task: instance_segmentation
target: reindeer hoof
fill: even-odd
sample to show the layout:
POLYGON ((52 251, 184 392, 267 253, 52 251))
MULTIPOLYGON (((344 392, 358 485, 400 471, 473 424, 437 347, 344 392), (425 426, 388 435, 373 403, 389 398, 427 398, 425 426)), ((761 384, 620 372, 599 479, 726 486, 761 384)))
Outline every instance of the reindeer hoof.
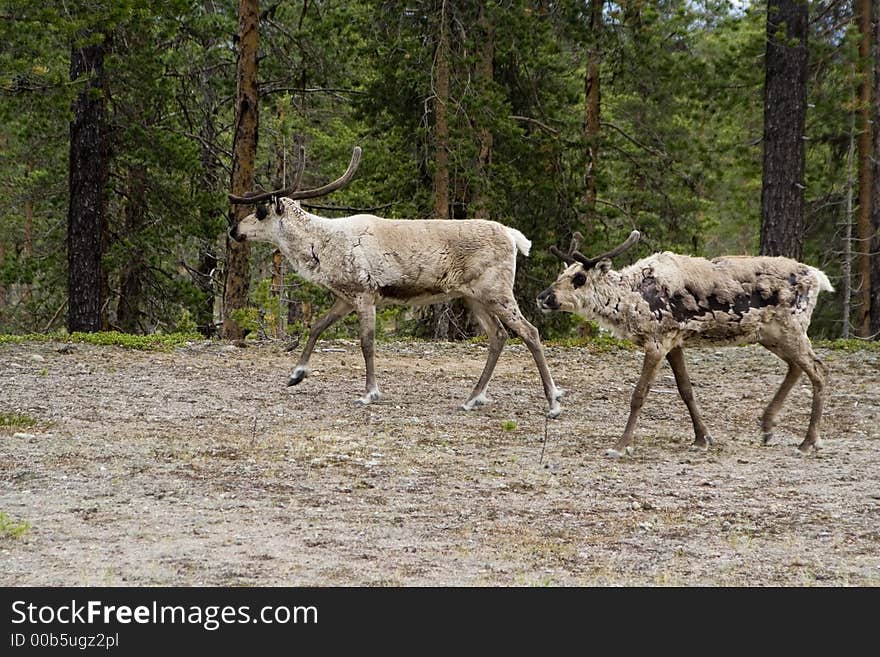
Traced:
POLYGON ((707 434, 701 438, 696 438, 694 442, 691 447, 703 451, 707 451, 713 442, 711 436, 707 434))
POLYGON ((773 440, 774 434, 772 431, 764 431, 762 434, 762 444, 767 445, 773 440))
POLYGON ((297 385, 301 382, 307 377, 309 373, 308 369, 304 368, 297 367, 289 378, 287 384, 289 386, 293 386, 297 385))
POLYGON ((623 451, 618 450, 614 448, 608 449, 605 453, 606 457, 613 458, 621 458, 625 456, 629 456, 633 454, 633 449, 631 446, 627 446, 623 451))
POLYGON ((468 400, 460 406, 461 410, 469 411, 474 409, 475 407, 482 406, 490 402, 489 398, 484 394, 477 395, 478 396, 468 400))
POLYGON ((806 440, 799 445, 796 452, 800 455, 807 455, 811 452, 818 452, 822 445, 821 440, 817 439, 814 442, 810 443, 806 441, 806 440))
POLYGON ((549 410, 547 414, 547 418, 552 419, 557 419, 561 414, 562 410, 561 405, 557 404, 549 410))
POLYGON ((379 400, 380 394, 378 390, 368 392, 364 397, 357 399, 356 403, 360 405, 368 405, 374 402, 379 400))

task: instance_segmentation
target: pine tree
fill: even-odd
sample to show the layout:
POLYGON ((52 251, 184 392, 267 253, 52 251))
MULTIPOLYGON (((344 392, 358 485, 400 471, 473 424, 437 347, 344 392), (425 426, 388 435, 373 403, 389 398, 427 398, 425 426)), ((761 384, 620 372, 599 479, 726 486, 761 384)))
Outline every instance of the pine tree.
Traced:
MULTIPOLYGON (((233 146, 231 193, 241 195, 253 189, 254 169, 258 135, 259 93, 258 86, 259 0, 239 0, 238 54, 235 132, 233 146)), ((249 272, 249 245, 227 240, 227 253, 222 336, 228 339, 241 339, 244 335, 244 330, 234 318, 235 311, 245 308, 248 302, 249 272)), ((250 208, 237 206, 232 209, 233 221, 237 222, 250 212, 250 208)))
POLYGON ((872 242, 872 186, 873 169, 871 159, 873 142, 872 135, 872 94, 874 66, 872 62, 872 0, 856 0, 855 15, 857 19, 859 35, 859 68, 860 72, 859 91, 858 152, 858 207, 856 225, 856 247, 857 291, 854 323, 856 334, 862 337, 870 336, 871 298, 871 262, 870 249, 872 242))
POLYGON ((869 74, 873 80, 873 100, 871 112, 873 131, 872 158, 873 165, 871 198, 872 202, 872 217, 871 222, 873 233, 870 249, 871 269, 870 327, 868 332, 876 340, 880 340, 880 2, 873 4, 873 38, 871 63, 869 74))
POLYGON ((102 330, 105 293, 105 281, 102 263, 106 223, 105 215, 106 205, 105 187, 107 182, 109 167, 108 139, 105 113, 107 80, 104 67, 105 35, 88 31, 73 45, 71 53, 71 82, 85 81, 75 101, 70 129, 69 205, 68 216, 68 330, 92 332, 102 330))
POLYGON ((802 0, 768 0, 764 98, 764 146, 761 218, 761 255, 782 255, 798 259, 802 259, 804 234, 804 188, 805 146, 804 142, 807 98, 807 3, 802 0))

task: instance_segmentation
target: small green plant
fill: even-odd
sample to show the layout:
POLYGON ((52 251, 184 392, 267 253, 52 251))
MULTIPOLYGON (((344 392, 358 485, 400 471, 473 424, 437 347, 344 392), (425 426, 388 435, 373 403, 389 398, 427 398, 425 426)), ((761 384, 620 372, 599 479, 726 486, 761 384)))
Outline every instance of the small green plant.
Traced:
POLYGON ((230 313, 230 317, 245 331, 256 332, 260 329, 260 310, 255 307, 249 307, 234 310, 230 313))
POLYGON ((53 341, 81 343, 87 343, 97 345, 112 345, 143 350, 167 350, 191 341, 204 339, 202 335, 197 333, 158 333, 147 335, 129 334, 116 331, 88 333, 76 332, 71 334, 61 331, 44 334, 0 334, 0 344, 53 341))
POLYGON ((813 340, 814 346, 851 353, 865 351, 880 351, 880 341, 865 340, 859 339, 839 339, 835 340, 813 340))
POLYGON ((31 427, 37 424, 37 420, 30 416, 24 414, 0 412, 0 428, 8 427, 9 428, 26 428, 31 427))
POLYGON ((30 529, 31 525, 27 521, 19 522, 15 522, 4 512, 0 512, 0 539, 7 538, 17 539, 21 537, 30 529))
POLYGON ((175 326, 175 332, 185 334, 196 334, 198 330, 198 326, 188 309, 184 309, 179 320, 177 322, 175 326))
POLYGON ((60 333, 49 333, 45 334, 33 333, 28 334, 0 334, 0 344, 8 344, 28 342, 42 342, 54 340, 65 340, 67 337, 66 332, 62 338, 60 333))
POLYGON ((115 331, 108 332, 84 333, 74 333, 69 336, 69 341, 101 345, 113 345, 142 350, 166 350, 190 341, 204 339, 200 334, 173 333, 165 334, 158 333, 147 335, 128 334, 115 331))
POLYGON ((517 427, 517 423, 512 420, 506 420, 502 422, 502 429, 506 432, 510 432, 514 431, 517 427))

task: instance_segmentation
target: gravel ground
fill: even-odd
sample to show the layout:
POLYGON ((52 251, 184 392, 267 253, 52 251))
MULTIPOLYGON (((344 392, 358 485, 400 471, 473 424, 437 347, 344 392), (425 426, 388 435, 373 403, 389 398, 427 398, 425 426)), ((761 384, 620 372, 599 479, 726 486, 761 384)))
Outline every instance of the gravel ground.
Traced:
POLYGON ((383 399, 367 408, 354 405, 363 388, 363 362, 356 342, 324 341, 313 354, 313 376, 294 389, 284 385, 297 357, 276 344, 193 343, 166 353, 79 344, 60 354, 63 343, 0 344, 0 413, 25 413, 39 421, 31 428, 0 428, 0 511, 31 528, 21 537, 0 534, 0 585, 405 585, 690 585, 879 586, 880 567, 880 354, 819 350, 832 375, 824 422, 825 449, 805 458, 795 453, 809 420, 810 388, 800 383, 792 392, 771 446, 759 445, 758 417, 786 370, 780 360, 758 346, 687 351, 688 368, 715 442, 708 452, 692 450, 690 422, 667 366, 645 404, 632 457, 614 460, 603 456, 622 431, 641 358, 640 352, 593 353, 583 348, 548 347, 548 363, 559 385, 568 390, 561 418, 547 422, 537 370, 523 345, 506 347, 489 390, 492 404, 467 413, 458 409, 478 377, 486 356, 486 345, 419 342, 380 343, 376 363, 383 399))

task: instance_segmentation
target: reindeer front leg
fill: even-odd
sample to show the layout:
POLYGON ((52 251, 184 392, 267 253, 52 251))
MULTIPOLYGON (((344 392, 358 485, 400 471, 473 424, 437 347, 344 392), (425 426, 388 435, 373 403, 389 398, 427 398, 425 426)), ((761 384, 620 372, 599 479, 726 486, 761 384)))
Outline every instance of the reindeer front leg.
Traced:
POLYGON ((360 343, 365 363, 366 375, 366 391, 364 396, 358 400, 358 404, 367 405, 378 400, 380 395, 376 380, 374 364, 375 342, 375 300, 372 296, 362 295, 357 299, 356 308, 359 324, 360 343))
POLYGON ((678 390, 690 414, 695 435, 694 446, 705 449, 711 444, 712 440, 708 430, 702 419, 700 411, 694 395, 692 385, 686 367, 682 347, 676 347, 665 356, 673 371, 678 390))
POLYGON ((287 386, 296 386, 307 377, 310 371, 308 365, 312 353, 320 335, 337 321, 353 310, 353 306, 347 301, 337 297, 333 305, 325 316, 312 326, 306 345, 296 366, 288 381, 287 386))
POLYGON ((614 448, 607 450, 606 456, 618 457, 632 453, 632 445, 635 426, 645 399, 658 372, 665 354, 656 347, 646 349, 644 361, 640 378, 633 392, 631 400, 631 408, 628 420, 623 435, 618 441, 614 448))

